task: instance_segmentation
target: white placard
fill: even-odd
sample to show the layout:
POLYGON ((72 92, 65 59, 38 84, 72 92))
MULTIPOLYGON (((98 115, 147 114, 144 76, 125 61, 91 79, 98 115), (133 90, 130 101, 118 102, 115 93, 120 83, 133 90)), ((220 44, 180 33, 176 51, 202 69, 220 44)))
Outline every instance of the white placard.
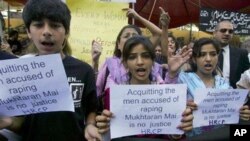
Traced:
POLYGON ((136 0, 98 0, 96 1, 105 2, 116 2, 129 3, 136 3, 136 0))
POLYGON ((242 105, 243 105, 245 100, 248 93, 248 90, 238 89, 197 89, 195 92, 194 102, 198 105, 198 110, 195 110, 193 113, 194 118, 193 123, 193 127, 198 127, 211 125, 228 124, 234 124, 239 122, 239 110, 242 105))
POLYGON ((167 85, 115 85, 111 86, 110 93, 110 109, 114 116, 111 120, 111 138, 115 138, 125 136, 135 135, 142 134, 183 134, 183 131, 176 128, 181 124, 182 114, 186 107, 186 93, 187 89, 185 84, 167 85))
POLYGON ((70 92, 69 86, 63 65, 62 60, 59 54, 55 54, 53 55, 46 55, 34 57, 18 59, 2 60, 0 62, 0 116, 11 116, 24 115, 36 113, 55 111, 74 111, 74 108, 72 96, 70 92))

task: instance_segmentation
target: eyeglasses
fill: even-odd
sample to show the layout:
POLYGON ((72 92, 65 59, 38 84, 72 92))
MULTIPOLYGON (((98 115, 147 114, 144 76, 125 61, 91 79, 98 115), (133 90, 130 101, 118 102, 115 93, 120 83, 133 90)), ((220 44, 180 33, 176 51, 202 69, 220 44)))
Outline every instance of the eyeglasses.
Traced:
POLYGON ((229 34, 232 34, 233 32, 233 30, 231 29, 223 29, 225 28, 218 30, 222 33, 226 33, 228 31, 229 34))

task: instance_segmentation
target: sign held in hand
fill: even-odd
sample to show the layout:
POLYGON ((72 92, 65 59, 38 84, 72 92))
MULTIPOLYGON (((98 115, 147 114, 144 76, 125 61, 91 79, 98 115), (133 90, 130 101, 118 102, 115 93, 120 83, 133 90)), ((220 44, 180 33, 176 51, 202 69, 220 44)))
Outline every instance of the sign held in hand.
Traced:
POLYGON ((0 62, 0 116, 12 116, 32 114, 44 112, 61 111, 74 111, 73 101, 66 75, 62 62, 62 60, 59 54, 52 55, 46 55, 34 57, 27 58, 17 59, 4 60, 0 62))

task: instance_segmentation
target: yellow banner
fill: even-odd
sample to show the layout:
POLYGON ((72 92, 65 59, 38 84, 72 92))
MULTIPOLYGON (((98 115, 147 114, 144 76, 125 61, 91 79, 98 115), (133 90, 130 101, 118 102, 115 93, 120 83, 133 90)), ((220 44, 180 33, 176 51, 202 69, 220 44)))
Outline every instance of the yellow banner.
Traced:
POLYGON ((126 14, 122 9, 128 7, 128 4, 124 3, 112 3, 98 2, 95 0, 66 0, 67 4, 71 11, 72 18, 70 32, 69 42, 73 51, 73 56, 90 64, 91 64, 91 46, 92 40, 95 40, 102 44, 103 49, 102 54, 100 58, 100 66, 104 62, 105 58, 113 55, 113 51, 115 46, 115 41, 118 34, 122 27, 128 23, 127 19, 126 14))

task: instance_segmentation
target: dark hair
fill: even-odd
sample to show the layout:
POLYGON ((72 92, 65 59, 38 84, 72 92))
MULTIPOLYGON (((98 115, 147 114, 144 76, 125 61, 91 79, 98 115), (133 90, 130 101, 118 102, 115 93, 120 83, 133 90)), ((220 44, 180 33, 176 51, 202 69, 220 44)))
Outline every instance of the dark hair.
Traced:
POLYGON ((13 37, 14 35, 18 35, 19 34, 18 31, 14 30, 11 30, 9 33, 9 37, 13 37))
POLYGON ((45 18, 55 22, 59 22, 62 23, 66 31, 66 34, 68 34, 70 29, 70 24, 71 16, 70 11, 65 3, 60 0, 30 0, 25 4, 22 15, 25 25, 29 32, 29 27, 32 21, 40 21, 45 18))
POLYGON ((175 43, 175 48, 174 52, 176 52, 180 47, 178 42, 174 35, 170 34, 168 34, 168 38, 172 38, 172 39, 175 43))
POLYGON ((217 25, 216 25, 214 29, 215 31, 218 30, 221 25, 221 23, 226 23, 224 22, 229 23, 233 25, 233 23, 231 21, 227 20, 222 20, 220 21, 219 21, 217 25))
MULTIPOLYGON (((144 47, 149 53, 152 60, 153 62, 155 58, 155 55, 154 48, 150 40, 147 38, 140 35, 136 36, 134 36, 128 39, 125 43, 122 54, 122 62, 123 62, 127 61, 131 51, 136 45, 142 44, 144 47)), ((153 76, 150 72, 149 79, 152 81, 153 80, 153 76)), ((128 74, 131 80, 131 73, 129 72, 128 74)))
MULTIPOLYGON (((215 40, 210 38, 200 38, 199 40, 195 41, 193 47, 192 58, 196 58, 201 56, 201 52, 202 46, 209 44, 212 44, 216 50, 216 51, 218 55, 220 51, 220 47, 219 43, 215 40)), ((197 70, 197 64, 192 61, 191 60, 190 66, 191 64, 191 70, 192 72, 196 72, 197 70)), ((215 69, 213 72, 213 75, 217 74, 216 73, 215 69)))
POLYGON ((120 41, 121 36, 124 30, 128 28, 132 28, 136 30, 140 36, 141 34, 142 36, 142 32, 140 28, 134 25, 127 25, 123 27, 120 31, 117 37, 114 51, 114 56, 115 56, 119 58, 121 57, 122 52, 119 50, 118 45, 120 41))
POLYGON ((144 47, 149 53, 152 60, 154 61, 155 57, 154 48, 152 44, 148 38, 144 37, 139 35, 140 36, 136 36, 132 37, 126 41, 123 49, 122 56, 122 60, 123 62, 128 60, 128 58, 132 49, 137 45, 142 44, 144 47))

